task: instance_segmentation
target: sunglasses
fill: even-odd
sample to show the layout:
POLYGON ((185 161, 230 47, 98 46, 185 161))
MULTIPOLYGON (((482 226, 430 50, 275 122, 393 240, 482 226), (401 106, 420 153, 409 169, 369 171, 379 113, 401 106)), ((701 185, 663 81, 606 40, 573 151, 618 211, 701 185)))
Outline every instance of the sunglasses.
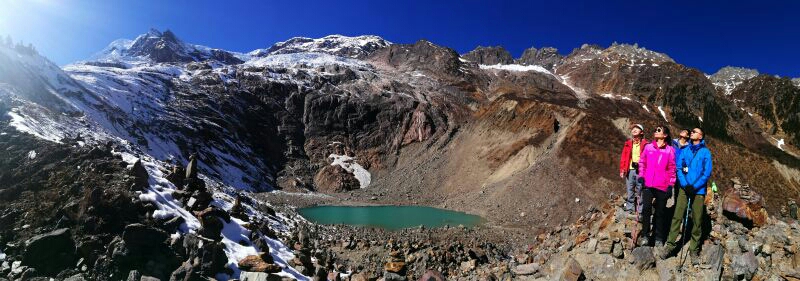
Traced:
POLYGON ((663 132, 663 129, 660 127, 656 128, 655 131, 656 133, 660 133, 663 132))

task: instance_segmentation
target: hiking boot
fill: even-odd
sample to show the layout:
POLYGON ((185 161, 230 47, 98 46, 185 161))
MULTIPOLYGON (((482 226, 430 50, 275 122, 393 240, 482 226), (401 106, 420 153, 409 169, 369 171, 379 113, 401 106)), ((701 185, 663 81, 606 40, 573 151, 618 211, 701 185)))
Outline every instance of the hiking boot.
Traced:
POLYGON ((647 236, 641 236, 643 237, 639 237, 638 245, 641 246, 648 246, 649 244, 649 238, 648 240, 647 236))
POLYGON ((670 257, 672 252, 674 251, 674 247, 668 245, 663 247, 659 250, 658 257, 659 259, 664 260, 670 257))
POLYGON ((699 266, 700 264, 700 260, 699 253, 695 251, 690 251, 689 255, 690 257, 691 264, 694 266, 699 266))
POLYGON ((660 248, 664 246, 664 242, 659 240, 656 240, 655 243, 654 247, 659 248, 660 248))

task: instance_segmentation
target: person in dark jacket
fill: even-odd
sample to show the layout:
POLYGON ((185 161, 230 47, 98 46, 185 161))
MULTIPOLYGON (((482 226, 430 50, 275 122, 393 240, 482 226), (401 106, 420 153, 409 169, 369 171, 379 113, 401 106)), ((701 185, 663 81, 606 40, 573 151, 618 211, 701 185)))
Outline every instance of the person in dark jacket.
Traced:
POLYGON ((681 185, 666 245, 659 254, 660 258, 665 259, 673 253, 677 245, 676 239, 681 230, 681 225, 684 221, 685 212, 690 200, 691 204, 691 218, 692 222, 691 239, 689 245, 689 252, 693 266, 699 264, 699 256, 702 221, 705 211, 704 201, 707 183, 711 175, 713 166, 711 152, 706 146, 702 129, 694 128, 690 134, 691 145, 682 150, 677 162, 677 178, 681 185))
MULTIPOLYGON (((636 196, 641 193, 641 184, 639 183, 638 168, 638 164, 641 153, 644 149, 648 142, 644 137, 643 133, 644 129, 643 125, 639 124, 634 124, 631 128, 631 138, 625 142, 621 155, 619 170, 619 176, 626 180, 626 200, 624 208, 630 213, 633 213, 633 206, 636 196)), ((636 207, 640 212, 642 203, 639 201, 636 207)))

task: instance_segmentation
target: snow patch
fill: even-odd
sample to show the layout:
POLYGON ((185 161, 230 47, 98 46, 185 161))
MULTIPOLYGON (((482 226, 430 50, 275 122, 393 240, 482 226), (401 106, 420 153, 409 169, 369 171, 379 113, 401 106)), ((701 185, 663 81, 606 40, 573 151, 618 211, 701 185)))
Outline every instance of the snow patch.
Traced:
POLYGON ((35 159, 37 155, 36 151, 34 150, 32 150, 28 152, 27 157, 30 159, 35 159))
POLYGON ((658 106, 658 109, 660 113, 664 119, 665 121, 670 122, 667 119, 666 115, 662 108, 662 106, 658 106))
POLYGON ((343 155, 332 154, 328 157, 333 159, 332 165, 339 165, 347 171, 353 174, 360 184, 360 188, 366 188, 370 184, 371 180, 371 174, 359 164, 355 162, 355 158, 349 156, 343 155))
POLYGON ((776 140, 776 145, 779 149, 784 150, 783 146, 785 145, 785 142, 783 138, 781 139, 777 139, 773 137, 774 140, 776 140))
POLYGON ((649 108, 644 104, 641 106, 648 112, 650 112, 649 108))
POLYGON ((484 65, 479 65, 480 69, 492 69, 512 71, 522 72, 529 71, 533 71, 548 74, 554 76, 550 71, 541 66, 535 65, 530 65, 508 64, 484 65))

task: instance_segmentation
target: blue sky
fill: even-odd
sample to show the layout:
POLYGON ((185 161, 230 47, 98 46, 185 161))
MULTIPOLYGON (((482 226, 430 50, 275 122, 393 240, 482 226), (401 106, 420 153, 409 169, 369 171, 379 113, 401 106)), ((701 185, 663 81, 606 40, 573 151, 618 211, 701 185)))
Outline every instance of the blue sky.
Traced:
POLYGON ((723 1, 711 4, 704 1, 578 1, 571 2, 543 1, 255 1, 141 1, 13 0, 0 0, 0 35, 11 35, 14 40, 34 44, 41 53, 60 65, 87 58, 115 39, 124 38, 132 39, 153 27, 159 30, 170 29, 184 41, 224 49, 243 52, 266 47, 294 36, 319 37, 330 34, 358 35, 374 34, 396 43, 410 43, 423 38, 464 53, 479 45, 503 45, 516 57, 527 47, 554 46, 564 55, 585 42, 608 46, 613 42, 636 43, 649 49, 666 53, 680 63, 711 73, 726 65, 755 68, 764 73, 800 78, 800 1, 759 1, 755 2, 723 1))

